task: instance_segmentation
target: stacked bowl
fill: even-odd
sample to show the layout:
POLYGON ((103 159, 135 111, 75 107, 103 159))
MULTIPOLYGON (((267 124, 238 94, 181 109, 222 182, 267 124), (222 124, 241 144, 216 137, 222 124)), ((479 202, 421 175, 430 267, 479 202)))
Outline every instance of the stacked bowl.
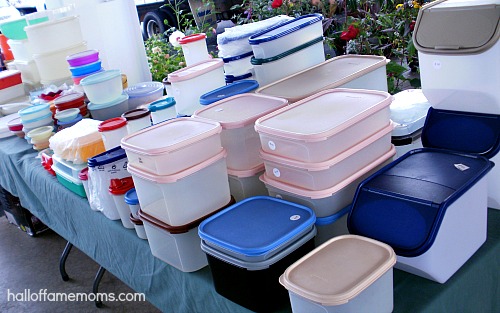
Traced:
POLYGON ((26 135, 30 140, 33 145, 33 149, 40 151, 49 148, 49 140, 54 134, 54 127, 49 125, 50 126, 45 126, 39 127, 29 131, 26 135))
MULTIPOLYGON (((23 127, 22 131, 25 133, 28 143, 32 143, 32 138, 28 135, 31 131, 41 127, 46 126, 54 127, 52 116, 52 112, 50 110, 50 106, 47 102, 43 104, 41 104, 24 108, 18 111, 23 127)), ((36 148, 42 149, 44 142, 39 142, 40 137, 37 132, 32 133, 36 136, 34 144, 36 144, 36 148)))
POLYGON ((79 85, 81 80, 86 77, 92 74, 102 71, 101 61, 99 58, 99 52, 96 50, 88 50, 70 55, 66 57, 66 61, 68 62, 73 81, 75 85, 79 85))
POLYGON ((58 130, 68 127, 72 126, 85 117, 89 117, 89 115, 85 101, 85 94, 78 92, 72 93, 61 96, 52 101, 54 105, 55 109, 53 117, 56 119, 58 130))

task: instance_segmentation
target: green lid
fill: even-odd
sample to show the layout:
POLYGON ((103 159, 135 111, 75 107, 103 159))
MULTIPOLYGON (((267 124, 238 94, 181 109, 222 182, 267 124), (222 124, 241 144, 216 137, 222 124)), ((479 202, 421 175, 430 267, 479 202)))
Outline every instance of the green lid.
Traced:
POLYGON ((258 59, 254 57, 251 58, 251 64, 254 65, 261 65, 265 63, 273 62, 286 57, 292 54, 309 47, 315 44, 323 41, 323 36, 321 36, 304 44, 297 46, 294 48, 270 58, 258 59))

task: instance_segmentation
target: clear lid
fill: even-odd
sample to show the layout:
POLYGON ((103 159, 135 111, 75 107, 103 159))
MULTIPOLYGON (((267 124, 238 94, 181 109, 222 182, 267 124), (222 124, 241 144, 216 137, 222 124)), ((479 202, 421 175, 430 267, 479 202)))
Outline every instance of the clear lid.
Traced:
POLYGON ((22 109, 18 111, 19 116, 21 116, 21 118, 24 116, 42 111, 46 110, 44 111, 50 112, 50 104, 48 103, 41 103, 41 104, 30 106, 22 109))
POLYGON ((160 82, 140 82, 142 83, 135 84, 125 89, 124 92, 128 94, 130 98, 146 97, 159 91, 164 89, 164 85, 160 82))
POLYGON ((424 125, 427 112, 431 106, 421 89, 407 89, 393 95, 393 100, 390 106, 391 116, 391 120, 396 124, 392 134, 394 136, 407 136, 421 129, 424 125))
POLYGON ((99 83, 110 80, 118 76, 122 76, 120 70, 116 69, 112 70, 107 70, 93 74, 90 75, 84 78, 80 81, 80 85, 84 86, 91 85, 99 83))

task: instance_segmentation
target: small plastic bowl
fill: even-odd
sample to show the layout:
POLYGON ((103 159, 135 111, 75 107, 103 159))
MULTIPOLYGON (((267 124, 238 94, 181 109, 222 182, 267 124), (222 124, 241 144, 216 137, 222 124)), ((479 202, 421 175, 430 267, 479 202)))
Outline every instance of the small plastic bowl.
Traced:
POLYGON ((61 122, 68 122, 74 120, 80 112, 80 109, 78 108, 71 108, 69 109, 63 110, 56 113, 55 116, 56 119, 61 122))
POLYGON ((54 130, 54 126, 44 126, 42 127, 36 128, 32 130, 30 130, 27 134, 28 137, 31 138, 32 142, 42 142, 48 140, 52 135, 54 130))
POLYGON ((23 125, 20 117, 16 117, 8 122, 7 125, 10 131, 14 132, 17 131, 22 131, 23 125))
POLYGON ((71 67, 75 67, 89 64, 90 63, 97 62, 99 59, 99 52, 96 50, 88 50, 81 52, 70 55, 66 58, 67 61, 70 66, 71 67))
POLYGON ((80 81, 80 85, 82 86, 89 101, 95 104, 105 104, 114 101, 119 98, 123 91, 123 89, 120 70, 107 70, 91 75, 86 77, 80 81))

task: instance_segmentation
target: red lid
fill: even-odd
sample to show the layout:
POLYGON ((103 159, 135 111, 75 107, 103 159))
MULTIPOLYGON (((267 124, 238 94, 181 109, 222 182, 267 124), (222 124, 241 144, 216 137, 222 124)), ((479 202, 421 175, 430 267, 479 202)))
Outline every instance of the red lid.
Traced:
POLYGON ((79 178, 79 179, 83 181, 87 181, 88 179, 88 167, 87 167, 83 169, 79 172, 78 176, 79 178))
POLYGON ((178 40, 178 43, 182 45, 183 44, 185 44, 201 40, 206 38, 206 35, 203 33, 200 33, 196 34, 192 34, 184 37, 178 40))
POLYGON ((150 115, 150 113, 149 109, 145 108, 138 108, 123 113, 121 116, 122 117, 127 119, 128 120, 134 120, 142 118, 150 115))
POLYGON ((110 131, 118 129, 127 125, 127 121, 125 118, 121 117, 116 117, 104 121, 99 124, 98 126, 98 130, 99 132, 110 131))
POLYGON ((60 109, 64 109, 74 107, 80 107, 84 102, 85 98, 85 94, 80 92, 76 92, 78 93, 73 93, 58 97, 53 102, 56 108, 60 109))
POLYGON ((11 131, 20 131, 23 129, 23 125, 20 117, 17 117, 11 120, 7 123, 8 129, 11 131))
POLYGON ((116 195, 123 195, 128 191, 133 188, 134 188, 134 185, 132 177, 124 177, 126 178, 118 179, 111 179, 109 189, 108 189, 111 194, 116 195))

